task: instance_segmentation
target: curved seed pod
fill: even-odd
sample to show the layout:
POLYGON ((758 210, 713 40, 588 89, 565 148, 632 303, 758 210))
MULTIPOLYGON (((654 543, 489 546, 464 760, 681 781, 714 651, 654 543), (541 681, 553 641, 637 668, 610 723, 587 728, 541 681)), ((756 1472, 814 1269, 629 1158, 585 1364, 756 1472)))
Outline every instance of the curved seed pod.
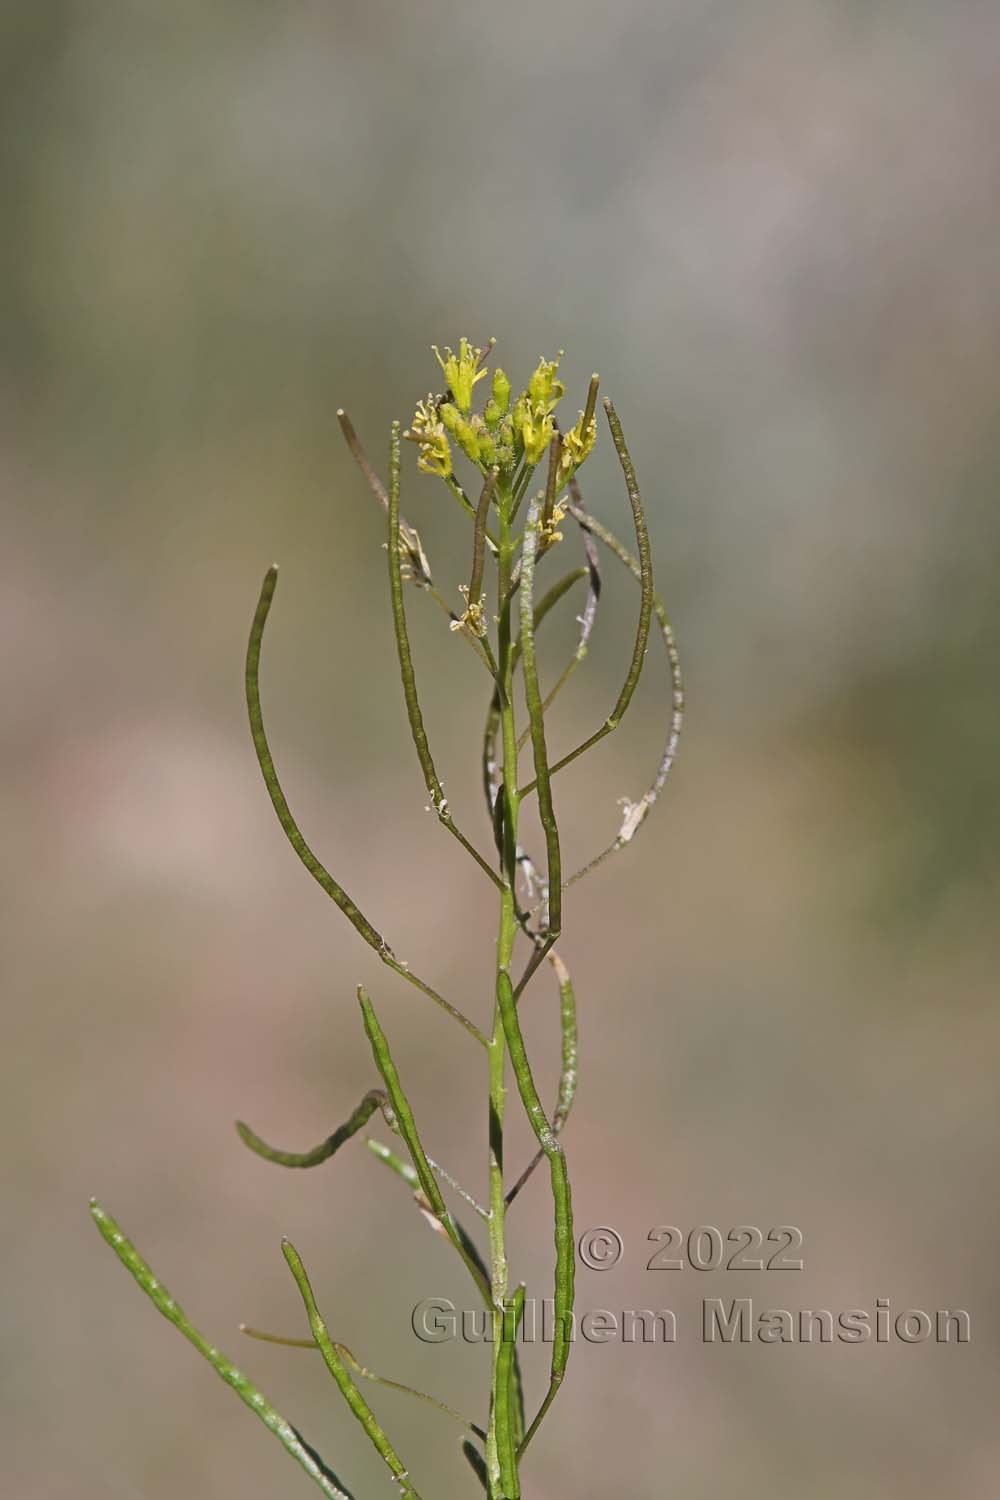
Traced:
POLYGON ((302 1153, 290 1152, 270 1146, 241 1121, 236 1122, 236 1130, 246 1146, 262 1158, 288 1168, 311 1168, 328 1160, 365 1125, 376 1109, 380 1108, 390 1128, 394 1128, 394 1119, 389 1108, 387 1096, 382 1090, 370 1090, 347 1121, 316 1147, 302 1153))
MULTIPOLYGON (((613 440, 625 478, 635 528, 641 587, 640 610, 635 643, 626 677, 612 711, 599 729, 549 768, 550 776, 567 766, 619 726, 630 704, 641 673, 649 633, 652 610, 652 571, 650 549, 642 502, 634 469, 616 412, 609 398, 604 398, 604 404, 613 440)), ((533 781, 519 791, 522 797, 535 788, 538 781, 533 781)))
MULTIPOLYGON (((564 890, 595 870, 609 857, 629 844, 655 804, 675 761, 683 725, 685 706, 684 686, 676 642, 669 617, 658 595, 653 591, 653 610, 666 652, 671 683, 671 711, 666 741, 652 782, 637 803, 627 802, 621 829, 615 839, 604 849, 571 875, 564 883, 564 890)), ((613 534, 599 521, 584 510, 577 491, 569 511, 585 531, 596 536, 639 581, 641 575, 640 565, 613 534)))
POLYGON ((292 814, 277 775, 263 723, 259 684, 259 668, 263 634, 277 584, 277 568, 273 565, 265 575, 248 642, 245 674, 247 703, 253 742, 266 787, 283 831, 304 866, 386 965, 433 1001, 485 1045, 487 1039, 474 1023, 399 960, 386 941, 317 857, 305 840, 292 814))

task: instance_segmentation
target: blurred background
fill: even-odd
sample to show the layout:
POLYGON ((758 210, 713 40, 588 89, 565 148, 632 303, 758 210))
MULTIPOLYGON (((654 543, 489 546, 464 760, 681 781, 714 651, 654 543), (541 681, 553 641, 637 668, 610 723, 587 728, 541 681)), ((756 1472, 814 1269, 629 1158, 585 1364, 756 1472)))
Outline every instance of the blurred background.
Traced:
MULTIPOLYGON (((561 951, 577 980, 582 1038, 579 1101, 566 1137, 580 1227, 613 1225, 626 1245, 616 1269, 579 1272, 579 1309, 674 1308, 675 1346, 582 1345, 525 1470, 526 1495, 916 1497, 996 1495, 997 965, 1000 325, 1000 19, 994 4, 789 0, 457 3, 15 3, 0 18, 2 651, 5 1214, 0 1405, 5 1493, 25 1499, 309 1494, 309 1482, 139 1294, 89 1224, 87 1196, 99 1195, 202 1329, 241 1363, 362 1497, 385 1492, 385 1476, 313 1355, 243 1342, 239 1322, 301 1334, 303 1313, 278 1249, 282 1233, 299 1245, 334 1333, 370 1366, 482 1414, 487 1364, 482 1348, 418 1343, 409 1310, 430 1294, 470 1306, 459 1267, 360 1142, 314 1174, 282 1173, 239 1146, 234 1118, 295 1149, 324 1137, 375 1080, 352 989, 370 985, 431 1151, 483 1192, 485 1071, 473 1043, 377 962, 297 863, 275 823, 252 753, 241 692, 245 638, 265 565, 283 565, 263 660, 265 709, 288 795, 315 847, 410 963, 485 1024, 495 917, 491 890, 430 818, 403 713, 387 613, 382 520, 342 444, 334 412, 343 403, 383 468, 388 424, 440 381, 428 345, 498 336, 497 359, 522 382, 540 354, 564 347, 571 416, 595 367, 620 411, 647 499, 659 586, 674 617, 689 685, 689 726, 662 804, 633 847, 570 895, 561 951), (969 1309, 970 1345, 704 1346, 698 1308, 707 1295, 784 1307, 969 1309), (800 1226, 804 1272, 646 1272, 651 1227, 800 1226)), ((487 844, 476 771, 486 680, 427 600, 409 594, 414 646, 436 758, 462 825, 487 844)), ((569 863, 607 841, 655 768, 665 717, 663 657, 656 643, 627 725, 557 782, 569 863)), ((553 737, 564 748, 608 713, 635 630, 635 588, 610 565, 592 659, 562 699, 553 737)), ((425 1495, 476 1493, 450 1424, 390 1392, 372 1394, 425 1495)), ((403 499, 451 599, 467 572, 468 528, 407 449, 403 499)), ((512 1218, 515 1266, 538 1298, 551 1286, 550 1199, 540 1173, 512 1218)), ((526 1021, 548 1097, 556 1082, 556 996, 541 975, 526 1021)), ((627 501, 604 430, 584 495, 624 535, 627 501)), ((525 1356, 532 1405, 544 1389, 545 1349, 525 1356)), ((567 625, 550 633, 550 681, 570 640, 567 625)), ((511 1163, 530 1150, 514 1107, 511 1163)))

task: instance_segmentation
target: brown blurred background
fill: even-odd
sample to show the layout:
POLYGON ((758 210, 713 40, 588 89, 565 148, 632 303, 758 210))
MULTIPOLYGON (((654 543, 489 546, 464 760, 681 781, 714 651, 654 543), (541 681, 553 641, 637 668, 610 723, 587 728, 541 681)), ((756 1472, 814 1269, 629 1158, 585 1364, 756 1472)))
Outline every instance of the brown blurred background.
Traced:
MULTIPOLYGON (((418 1344, 407 1321, 418 1297, 468 1298, 459 1273, 392 1179, 358 1146, 315 1174, 281 1173, 239 1147, 234 1117, 293 1147, 313 1144, 345 1116, 374 1076, 352 994, 370 984, 432 1150, 482 1188, 485 1077, 473 1045, 373 959, 284 845, 253 761, 241 692, 244 640, 264 566, 283 564, 264 662, 265 707, 289 795, 315 845, 405 957, 481 1020, 488 1015, 493 899, 431 820, 406 731, 387 620, 381 521, 343 448, 333 413, 343 402, 381 462, 388 422, 439 382, 427 345, 495 334, 513 375, 562 345, 573 410, 594 367, 617 402, 647 496, 660 583, 677 625, 689 684, 690 724, 665 801, 634 847, 570 898, 562 950, 579 983, 583 1073, 568 1142, 579 1226, 609 1224, 626 1240, 617 1269, 580 1272, 579 1308, 674 1307, 681 1328, 675 1347, 582 1346, 526 1470, 527 1496, 669 1496, 994 1497, 1000 1480, 995 1411, 998 731, 1000 28, 996 6, 976 1, 553 4, 135 3, 13 3, 1 14, 0 461, 2 492, 5 1169, 2 1336, 4 1493, 30 1500, 308 1495, 309 1482, 140 1295, 92 1230, 86 1198, 99 1194, 200 1326, 232 1352, 362 1496, 385 1493, 386 1478, 313 1356, 241 1342, 239 1321, 300 1333, 303 1316, 278 1248, 284 1232, 300 1246, 334 1331, 374 1368, 481 1409, 483 1350, 418 1344), (777 1306, 968 1308, 970 1346, 704 1347, 697 1334, 700 1298, 742 1295, 777 1306), (800 1225, 803 1273, 646 1273, 650 1227, 800 1225)), ((429 604, 409 596, 415 644, 436 755, 461 820, 486 843, 475 769, 485 682, 429 604)), ((661 660, 655 653, 628 725, 557 784, 570 860, 607 839, 654 766, 663 713, 661 660)), ((555 738, 564 746, 608 712, 630 644, 635 592, 609 569, 598 644, 563 703, 555 738)), ((426 1496, 476 1493, 449 1425, 390 1393, 376 1401, 426 1496)), ((467 568, 465 525, 406 453, 405 500, 451 597, 467 568)), ((515 1220, 515 1262, 538 1297, 550 1286, 550 1208, 540 1173, 515 1220)), ((624 533, 626 500, 603 434, 586 498, 624 533)), ((542 1076, 554 1087, 555 1003, 541 982, 529 1018, 542 1076)), ((542 1393, 544 1350, 527 1357, 531 1398, 542 1393)))

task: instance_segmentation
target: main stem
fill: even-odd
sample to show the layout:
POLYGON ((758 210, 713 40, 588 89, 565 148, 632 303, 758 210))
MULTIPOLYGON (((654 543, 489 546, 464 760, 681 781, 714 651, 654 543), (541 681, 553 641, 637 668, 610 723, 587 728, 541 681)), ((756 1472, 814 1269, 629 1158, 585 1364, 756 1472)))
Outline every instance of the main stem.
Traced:
MULTIPOLYGON (((518 1500, 519 1485, 509 1485, 510 1469, 516 1469, 513 1401, 510 1390, 501 1388, 506 1367, 501 1356, 509 1281, 505 1236, 505 1195, 503 1161, 503 1135, 506 1089, 506 1043, 500 1012, 496 1004, 489 1048, 489 1110, 490 1240, 493 1335, 490 1416, 486 1448, 487 1471, 490 1487, 490 1500, 518 1500)), ((498 667, 503 755, 503 811, 502 885, 497 949, 497 975, 509 975, 517 926, 514 888, 519 798, 517 788, 517 735, 513 705, 513 642, 511 628, 511 589, 514 554, 511 521, 514 501, 510 488, 498 489, 499 530, 498 547, 498 667)))

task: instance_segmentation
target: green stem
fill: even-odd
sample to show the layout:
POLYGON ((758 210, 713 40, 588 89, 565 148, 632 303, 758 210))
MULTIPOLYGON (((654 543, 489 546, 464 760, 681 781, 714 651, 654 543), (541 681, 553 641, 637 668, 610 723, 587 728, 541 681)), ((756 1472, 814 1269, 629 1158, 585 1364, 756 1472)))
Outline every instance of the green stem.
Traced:
MULTIPOLYGON (((516 1474, 509 1381, 503 1349, 504 1317, 509 1281, 505 1236, 505 1202, 503 1149, 503 1131, 506 1094, 506 1037, 498 1003, 489 1048, 489 1149, 491 1285, 493 1301, 493 1358, 490 1414, 486 1448, 486 1461, 491 1500, 516 1500, 520 1492, 516 1474)), ((517 788, 517 735, 513 704, 512 578, 514 550, 511 527, 512 497, 509 488, 499 493, 498 604, 498 710, 503 750, 501 863, 503 874, 496 956, 498 983, 501 975, 509 975, 517 926, 515 888, 518 799, 517 788)))
POLYGON ((511 1056, 512 1067, 524 1107, 539 1144, 549 1162, 554 1209, 556 1262, 554 1308, 554 1330, 548 1391, 518 1449, 518 1460, 522 1456, 554 1399, 563 1378, 571 1346, 570 1324, 574 1298, 575 1268, 571 1193, 564 1153, 539 1097, 528 1059, 521 1031, 516 1002, 509 974, 498 976, 498 1002, 511 1056))

